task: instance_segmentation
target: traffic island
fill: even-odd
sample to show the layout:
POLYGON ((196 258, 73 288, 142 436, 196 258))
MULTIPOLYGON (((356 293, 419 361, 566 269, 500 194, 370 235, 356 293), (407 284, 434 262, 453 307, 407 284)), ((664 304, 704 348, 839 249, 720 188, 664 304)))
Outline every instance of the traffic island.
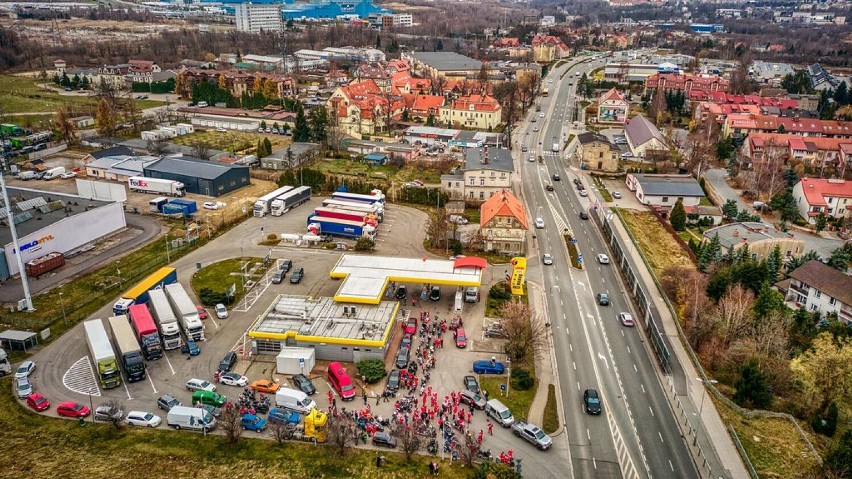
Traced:
POLYGON ((583 269, 582 261, 581 259, 582 257, 578 250, 576 245, 576 241, 571 234, 566 233, 563 236, 566 245, 568 249, 571 264, 574 268, 579 269, 583 269))

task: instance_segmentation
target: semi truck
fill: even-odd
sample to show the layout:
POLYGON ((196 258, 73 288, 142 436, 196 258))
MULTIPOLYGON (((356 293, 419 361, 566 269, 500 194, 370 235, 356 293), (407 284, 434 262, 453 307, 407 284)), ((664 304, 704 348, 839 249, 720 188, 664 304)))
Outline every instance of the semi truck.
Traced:
POLYGON ((379 218, 379 222, 383 220, 383 206, 380 204, 371 204, 349 201, 333 199, 323 200, 323 207, 338 207, 343 209, 362 212, 375 215, 379 218))
POLYGON ((177 279, 175 268, 165 267, 158 270, 141 281, 123 294, 119 300, 114 304, 113 309, 114 315, 126 315, 129 307, 136 303, 144 303, 148 301, 148 292, 153 289, 160 288, 167 284, 175 283, 177 279))
POLYGON ((147 305, 144 303, 138 303, 131 306, 129 310, 130 321, 137 340, 142 345, 142 349, 147 360, 152 360, 161 358, 163 354, 162 344, 158 330, 151 315, 147 305))
POLYGON ((117 387, 121 384, 121 377, 116 357, 101 319, 97 319, 84 322, 86 337, 87 342, 96 373, 99 385, 105 389, 109 389, 117 387))
POLYGON ((358 212, 330 206, 328 207, 318 207, 314 210, 317 216, 328 218, 332 218, 365 223, 369 217, 377 220, 376 216, 369 213, 358 212))
POLYGON ((123 315, 107 318, 111 328, 116 349, 120 357, 122 367, 129 383, 144 380, 146 376, 146 370, 141 349, 135 337, 132 329, 126 316, 123 315))
POLYGON ((375 226, 367 225, 362 221, 350 221, 326 217, 322 217, 316 214, 312 214, 307 218, 308 230, 313 234, 318 236, 325 234, 356 239, 365 236, 373 239, 375 235, 375 226))
POLYGON ((378 190, 373 190, 377 193, 373 195, 368 195, 345 192, 337 191, 332 194, 332 199, 371 204, 379 204, 383 210, 385 201, 385 195, 378 190))
POLYGON ((168 350, 179 349, 182 345, 182 340, 180 332, 180 326, 163 289, 154 289, 149 292, 149 305, 153 316, 159 326, 165 349, 168 350))
POLYGON ((197 341, 201 341, 205 340, 204 333, 204 327, 198 315, 198 311, 195 305, 186 292, 183 286, 179 283, 173 283, 165 286, 166 293, 173 310, 178 319, 187 338, 197 341))
POLYGON ((253 214, 256 217, 262 217, 269 213, 270 213, 271 205, 272 201, 295 188, 291 186, 284 186, 273 191, 257 199, 254 205, 253 214))
POLYGON ((128 180, 128 186, 131 191, 136 191, 146 193, 151 193, 160 195, 181 196, 185 196, 185 185, 180 182, 172 180, 154 178, 138 177, 130 177, 128 180))
POLYGON ((311 196, 311 188, 308 186, 300 186, 284 194, 279 196, 271 202, 271 214, 274 216, 281 216, 290 210, 310 200, 311 196))
POLYGON ((4 349, 0 348, 0 377, 11 374, 12 370, 10 362, 9 363, 7 354, 4 349))

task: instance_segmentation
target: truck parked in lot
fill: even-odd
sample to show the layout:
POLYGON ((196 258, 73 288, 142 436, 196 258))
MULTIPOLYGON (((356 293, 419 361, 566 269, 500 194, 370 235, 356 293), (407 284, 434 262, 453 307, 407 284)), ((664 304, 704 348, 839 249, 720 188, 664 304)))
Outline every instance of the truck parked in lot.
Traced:
POLYGON ((333 207, 345 210, 356 211, 377 216, 380 222, 383 220, 383 205, 379 203, 372 204, 352 201, 333 199, 323 200, 323 207, 333 207))
POLYGON ((144 363, 141 349, 126 316, 123 315, 119 316, 113 316, 108 319, 112 332, 115 345, 121 360, 121 364, 127 378, 128 382, 135 382, 145 379, 146 375, 146 368, 144 363))
POLYGON ((149 304, 151 312, 158 325, 163 341, 165 350, 179 349, 182 345, 182 340, 180 332, 180 327, 176 316, 163 289, 154 289, 149 292, 149 304))
POLYGON ((101 319, 96 319, 84 322, 86 337, 87 342, 99 384, 102 388, 107 389, 118 387, 121 383, 121 377, 116 357, 101 319))
POLYGON ((146 304, 135 304, 129 308, 129 314, 132 327, 138 341, 142 346, 146 360, 159 359, 163 356, 162 344, 157 327, 146 304))
POLYGON ((173 310, 179 321, 187 339, 192 339, 196 341, 202 341, 205 339, 204 334, 204 327, 198 315, 198 311, 195 305, 186 292, 183 286, 179 283, 174 283, 165 286, 166 293, 173 310))
POLYGON ((262 217, 269 213, 271 209, 271 203, 280 196, 294 189, 292 186, 284 186, 273 191, 257 199, 254 205, 253 214, 256 217, 262 217))
POLYGON ((521 421, 516 421, 512 426, 513 434, 517 437, 522 438, 542 451, 549 449, 552 445, 552 441, 551 437, 538 427, 534 425, 521 421))
POLYGON ((311 188, 308 186, 301 186, 279 196, 271 202, 271 214, 274 216, 281 216, 290 210, 310 200, 311 196, 311 188))
POLYGON ((362 222, 345 220, 320 216, 316 214, 312 214, 308 216, 308 230, 315 235, 330 235, 356 239, 361 237, 366 236, 372 239, 375 235, 375 227, 362 222))
POLYGON ((140 282, 124 293, 118 301, 114 304, 113 309, 114 315, 126 315, 129 307, 136 303, 144 303, 148 301, 148 295, 149 291, 157 288, 161 288, 167 284, 175 283, 177 279, 175 268, 164 267, 158 270, 140 282))
POLYGON ((175 196, 185 196, 185 185, 177 181, 157 178, 135 177, 130 177, 128 180, 128 188, 132 191, 162 195, 175 196))

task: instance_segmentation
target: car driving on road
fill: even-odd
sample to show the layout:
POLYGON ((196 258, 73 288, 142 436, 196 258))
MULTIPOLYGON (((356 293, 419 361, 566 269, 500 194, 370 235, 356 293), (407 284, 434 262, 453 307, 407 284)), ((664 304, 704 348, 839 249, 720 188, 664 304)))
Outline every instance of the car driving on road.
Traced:
POLYGON ((619 321, 625 326, 634 326, 634 320, 631 314, 626 312, 621 312, 618 316, 619 321))
POLYGON ((597 257, 598 262, 601 264, 608 264, 611 262, 606 254, 598 254, 597 257))

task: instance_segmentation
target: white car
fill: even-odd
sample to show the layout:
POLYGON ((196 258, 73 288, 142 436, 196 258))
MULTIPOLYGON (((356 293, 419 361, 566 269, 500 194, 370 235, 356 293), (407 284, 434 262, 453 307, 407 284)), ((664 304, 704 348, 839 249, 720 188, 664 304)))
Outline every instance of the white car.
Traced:
POLYGON ((551 77, 548 81, 548 83, 553 83, 553 79, 551 77))
POLYGON ((531 155, 530 155, 528 159, 529 162, 535 162, 535 156, 531 155))
POLYGON ((623 325, 626 326, 634 326, 634 321, 631 314, 626 312, 623 312, 619 313, 618 318, 623 325))
POLYGON ((150 412, 138 411, 130 411, 127 415, 125 420, 129 426, 140 426, 154 428, 158 427, 162 421, 160 417, 150 412))
POLYGON ((21 399, 25 399, 34 392, 34 389, 28 378, 20 378, 16 380, 15 388, 17 396, 21 399))
POLYGON ((222 133, 227 132, 227 129, 220 127, 216 129, 216 132, 222 133))
POLYGON ((545 117, 545 113, 544 112, 540 112, 539 116, 540 118, 544 118, 545 117))
POLYGON ((543 254, 542 259, 544 265, 552 265, 553 263, 553 259, 551 254, 547 253, 543 254))
POLYGON ((207 391, 212 392, 216 391, 216 386, 208 381, 201 379, 196 378, 192 378, 186 382, 186 386, 188 390, 193 391, 207 391))
POLYGON ((611 262, 606 254, 598 254, 597 257, 598 262, 601 264, 608 264, 611 262))
POLYGON ((621 199, 622 197, 621 193, 617 191, 613 191, 615 192, 612 192, 612 197, 616 199, 621 199))
POLYGON ((535 132, 538 132, 539 130, 539 129, 537 126, 533 128, 534 133, 535 132))
POLYGON ((537 217, 535 220, 535 227, 539 229, 543 229, 545 227, 545 223, 543 219, 541 217, 537 217))
POLYGON ((222 374, 219 381, 223 384, 232 386, 245 387, 248 383, 248 378, 237 373, 233 372, 227 372, 229 373, 222 374))
POLYGON ((632 158, 633 156, 634 155, 630 152, 624 152, 620 154, 621 159, 622 158, 632 158))
POLYGON ((34 362, 30 360, 26 360, 18 367, 15 373, 15 379, 28 378, 33 371, 34 371, 36 366, 34 362))
POLYGON ((64 179, 68 179, 73 178, 77 176, 77 173, 73 171, 69 171, 71 172, 67 172, 60 175, 60 178, 64 179))
POLYGON ((203 203, 203 207, 204 209, 213 210, 217 210, 219 207, 218 203, 212 202, 205 202, 203 203))
POLYGON ((219 303, 215 305, 215 309, 217 317, 220 319, 226 319, 228 316, 228 311, 224 304, 219 303))

